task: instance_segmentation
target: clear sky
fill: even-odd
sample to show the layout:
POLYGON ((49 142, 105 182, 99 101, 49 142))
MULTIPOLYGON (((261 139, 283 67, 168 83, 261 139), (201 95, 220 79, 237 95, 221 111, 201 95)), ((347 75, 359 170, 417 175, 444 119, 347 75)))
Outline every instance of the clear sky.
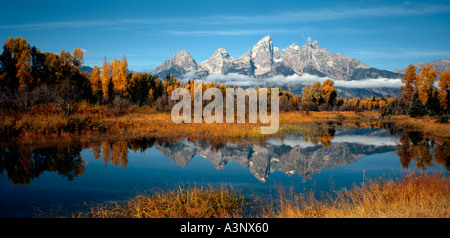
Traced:
POLYGON ((338 53, 355 58, 372 67, 389 70, 406 67, 410 64, 441 59, 450 59, 450 1, 352 1, 348 0, 336 1, 282 1, 247 1, 243 0, 211 1, 171 1, 167 0, 133 1, 129 0, 71 1, 24 0, 24 1, 2 1, 0 11, 0 39, 4 42, 10 37, 23 37, 42 51, 58 53, 63 50, 72 52, 74 48, 82 48, 85 52, 85 66, 101 65, 105 57, 110 61, 116 58, 127 57, 130 68, 136 71, 149 71, 182 49, 187 49, 197 62, 202 62, 211 56, 218 47, 226 48, 231 56, 238 57, 245 53, 259 40, 267 35, 271 35, 274 45, 282 49, 295 42, 301 46, 309 40, 317 40, 320 47, 325 47, 329 52, 338 53))

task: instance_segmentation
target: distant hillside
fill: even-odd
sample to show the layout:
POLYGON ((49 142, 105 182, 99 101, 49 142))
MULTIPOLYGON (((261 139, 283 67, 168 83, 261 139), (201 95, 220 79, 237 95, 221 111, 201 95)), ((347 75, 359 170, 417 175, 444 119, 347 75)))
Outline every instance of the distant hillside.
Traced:
POLYGON ((80 72, 86 72, 91 73, 93 69, 94 68, 92 68, 88 66, 83 66, 80 68, 80 72))
MULTIPOLYGON (((422 68, 430 64, 431 64, 436 68, 438 69, 438 77, 442 72, 449 71, 450 69, 450 60, 448 59, 439 59, 439 60, 427 62, 428 63, 420 62, 413 64, 416 68, 416 74, 419 74, 422 70, 422 68)), ((406 66, 405 68, 401 69, 396 69, 394 72, 398 73, 403 74, 406 72, 407 68, 406 66)))

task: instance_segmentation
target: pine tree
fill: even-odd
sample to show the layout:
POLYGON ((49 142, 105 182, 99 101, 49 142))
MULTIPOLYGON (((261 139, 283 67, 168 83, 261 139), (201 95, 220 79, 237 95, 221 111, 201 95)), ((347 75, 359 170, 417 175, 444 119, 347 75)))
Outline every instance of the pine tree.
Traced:
POLYGON ((420 100, 415 100, 412 104, 408 111, 408 115, 412 117, 420 117, 428 114, 428 112, 426 108, 421 102, 420 100))

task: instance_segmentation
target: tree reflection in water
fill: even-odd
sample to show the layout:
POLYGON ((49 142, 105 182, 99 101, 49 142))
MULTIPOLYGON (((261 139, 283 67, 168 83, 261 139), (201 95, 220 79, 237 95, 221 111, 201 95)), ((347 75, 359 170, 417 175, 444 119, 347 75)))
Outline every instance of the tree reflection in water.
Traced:
POLYGON ((0 173, 5 173, 6 172, 9 179, 13 184, 29 184, 31 180, 38 177, 45 172, 56 172, 69 180, 73 180, 77 176, 81 176, 84 172, 84 167, 85 163, 80 155, 81 145, 75 144, 69 147, 60 147, 30 148, 26 146, 16 146, 0 147, 0 173))
POLYGON ((69 180, 84 174, 85 164, 79 153, 84 149, 89 148, 95 160, 103 160, 105 166, 111 165, 115 167, 127 168, 128 162, 128 154, 130 150, 143 153, 147 149, 156 146, 161 153, 173 160, 177 164, 187 164, 194 155, 198 153, 211 156, 216 158, 208 158, 213 165, 219 164, 223 166, 232 158, 237 161, 255 173, 259 173, 258 178, 263 181, 269 172, 265 166, 294 171, 302 176, 316 171, 307 171, 302 168, 294 167, 300 164, 317 163, 313 166, 325 163, 317 158, 332 154, 333 159, 342 161, 333 165, 353 162, 359 158, 356 154, 363 156, 373 153, 379 153, 396 150, 401 163, 404 168, 410 167, 412 161, 417 167, 424 170, 433 165, 442 165, 450 172, 450 139, 428 138, 417 132, 400 133, 395 127, 388 127, 391 134, 399 135, 397 146, 388 146, 382 147, 378 146, 344 145, 347 143, 332 143, 336 133, 335 126, 328 126, 302 132, 301 137, 296 139, 311 143, 312 147, 306 148, 299 146, 273 145, 264 140, 247 141, 237 140, 224 140, 216 141, 204 140, 187 142, 195 144, 194 150, 187 148, 179 139, 170 139, 164 140, 153 138, 143 138, 128 140, 104 141, 83 146, 79 143, 74 143, 68 146, 35 147, 14 145, 12 146, 0 146, 0 173, 5 174, 13 184, 28 184, 45 172, 55 172, 69 180), (255 153, 256 149, 267 157, 256 157, 255 153), (229 159, 220 161, 216 157, 221 155, 229 159), (276 160, 266 159, 272 157, 277 158, 276 160), (175 158, 180 155, 187 158, 175 158), (333 150, 341 150, 334 154, 333 150), (248 158, 245 160, 238 156, 248 158), (347 154, 348 150, 353 153, 347 154), (258 163, 263 163, 258 167, 258 163))
POLYGON ((409 168, 412 160, 419 169, 426 170, 426 168, 434 165, 433 160, 439 165, 443 165, 447 171, 450 171, 450 139, 443 139, 437 140, 428 138, 424 138, 421 133, 417 132, 406 132, 401 135, 399 141, 397 148, 399 149, 397 153, 400 159, 401 163, 404 168, 409 168))

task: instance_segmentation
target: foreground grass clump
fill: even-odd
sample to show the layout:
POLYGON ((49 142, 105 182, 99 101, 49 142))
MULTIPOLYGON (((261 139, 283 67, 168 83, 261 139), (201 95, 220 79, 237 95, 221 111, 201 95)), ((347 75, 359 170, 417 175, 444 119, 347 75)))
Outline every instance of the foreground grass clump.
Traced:
POLYGON ((244 197, 236 192, 226 188, 216 188, 208 187, 208 188, 193 186, 193 187, 173 189, 168 191, 159 191, 155 192, 150 195, 140 195, 122 203, 111 203, 102 205, 92 208, 89 213, 80 215, 80 217, 103 218, 222 218, 241 217, 244 204, 244 197))
POLYGON ((283 189, 280 193, 281 197, 278 204, 270 206, 263 212, 262 217, 291 218, 420 218, 446 218, 450 217, 450 180, 442 174, 421 174, 413 173, 397 181, 389 180, 373 180, 363 186, 341 191, 332 199, 316 200, 313 194, 287 194, 283 189))

